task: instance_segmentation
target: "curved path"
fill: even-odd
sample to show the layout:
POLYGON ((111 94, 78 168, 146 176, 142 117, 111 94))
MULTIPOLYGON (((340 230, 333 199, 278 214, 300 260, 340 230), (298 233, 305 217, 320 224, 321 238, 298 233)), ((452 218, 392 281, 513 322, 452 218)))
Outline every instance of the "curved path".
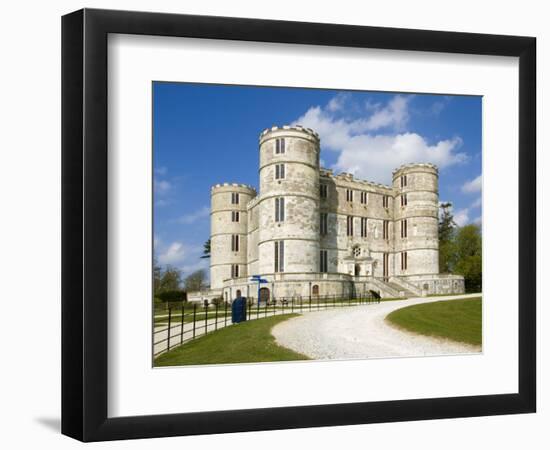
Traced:
POLYGON ((388 323, 385 319, 388 314, 395 310, 411 305, 464 298, 480 297, 481 293, 457 296, 418 298, 404 300, 383 302, 373 305, 365 305, 337 310, 329 310, 309 313, 280 323, 271 330, 278 344, 304 354, 314 359, 345 359, 379 357, 420 356, 480 352, 481 348, 447 340, 419 335, 398 329, 388 323))

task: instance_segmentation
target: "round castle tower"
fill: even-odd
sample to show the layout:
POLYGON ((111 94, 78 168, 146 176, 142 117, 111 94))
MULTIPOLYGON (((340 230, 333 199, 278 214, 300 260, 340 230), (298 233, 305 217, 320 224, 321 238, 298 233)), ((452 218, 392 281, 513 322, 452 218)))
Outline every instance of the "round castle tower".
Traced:
POLYGON ((260 185, 259 216, 260 220, 259 249, 259 273, 270 274, 277 272, 292 273, 310 273, 319 271, 319 163, 320 142, 319 137, 313 130, 297 126, 283 126, 264 130, 260 135, 259 149, 260 153, 260 185))
POLYGON ((247 276, 246 270, 247 266, 247 240, 248 226, 247 203, 257 195, 255 189, 247 185, 225 183, 213 186, 211 190, 211 248, 210 267, 211 289, 222 289, 223 281, 234 276, 232 269, 234 265, 238 266, 238 278, 247 276))
POLYGON ((394 274, 399 276, 429 274, 439 274, 438 213, 439 209, 438 180, 438 169, 434 164, 405 164, 393 172, 393 187, 397 195, 394 201, 394 245, 395 255, 394 274), (406 256, 402 256, 402 252, 406 252, 406 256))

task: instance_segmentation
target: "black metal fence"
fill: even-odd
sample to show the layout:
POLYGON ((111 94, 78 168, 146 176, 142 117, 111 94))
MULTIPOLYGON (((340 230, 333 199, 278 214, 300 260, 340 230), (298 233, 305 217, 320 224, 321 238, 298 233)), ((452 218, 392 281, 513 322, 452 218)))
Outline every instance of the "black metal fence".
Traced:
MULTIPOLYGON (((220 300, 211 302, 205 301, 204 304, 191 303, 167 303, 156 307, 154 312, 153 347, 153 353, 155 357, 179 345, 227 326, 231 324, 231 304, 220 300)), ((344 297, 340 295, 301 297, 287 297, 273 298, 266 302, 264 301, 258 302, 257 298, 248 298, 246 305, 246 320, 254 320, 277 315, 318 311, 328 309, 371 304, 380 302, 380 298, 370 293, 358 295, 351 295, 344 297)))

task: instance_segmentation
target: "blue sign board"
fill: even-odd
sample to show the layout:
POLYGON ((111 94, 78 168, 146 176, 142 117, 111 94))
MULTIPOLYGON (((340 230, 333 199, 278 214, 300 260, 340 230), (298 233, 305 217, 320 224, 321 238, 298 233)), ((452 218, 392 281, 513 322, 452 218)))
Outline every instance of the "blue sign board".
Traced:
POLYGON ((252 278, 249 280, 258 283, 258 305, 260 302, 260 285, 263 284, 268 283, 268 280, 267 280, 263 278, 262 279, 260 275, 252 275, 252 278))

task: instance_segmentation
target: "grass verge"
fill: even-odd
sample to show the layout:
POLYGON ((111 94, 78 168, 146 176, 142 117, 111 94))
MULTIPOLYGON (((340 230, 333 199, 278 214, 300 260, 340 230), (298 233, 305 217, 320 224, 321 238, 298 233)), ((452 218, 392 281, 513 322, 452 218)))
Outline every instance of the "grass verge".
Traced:
POLYGON ((481 296, 476 298, 444 301, 408 306, 397 310, 389 314, 386 318, 390 323, 406 330, 424 335, 445 338, 455 341, 477 346, 481 346, 482 340, 482 313, 481 296))
POLYGON ((171 366, 192 365, 281 361, 304 360, 310 359, 308 357, 276 344, 275 339, 270 332, 275 325, 285 320, 298 316, 298 314, 285 314, 241 323, 227 327, 180 346, 169 352, 158 356, 154 362, 154 366, 171 366))

